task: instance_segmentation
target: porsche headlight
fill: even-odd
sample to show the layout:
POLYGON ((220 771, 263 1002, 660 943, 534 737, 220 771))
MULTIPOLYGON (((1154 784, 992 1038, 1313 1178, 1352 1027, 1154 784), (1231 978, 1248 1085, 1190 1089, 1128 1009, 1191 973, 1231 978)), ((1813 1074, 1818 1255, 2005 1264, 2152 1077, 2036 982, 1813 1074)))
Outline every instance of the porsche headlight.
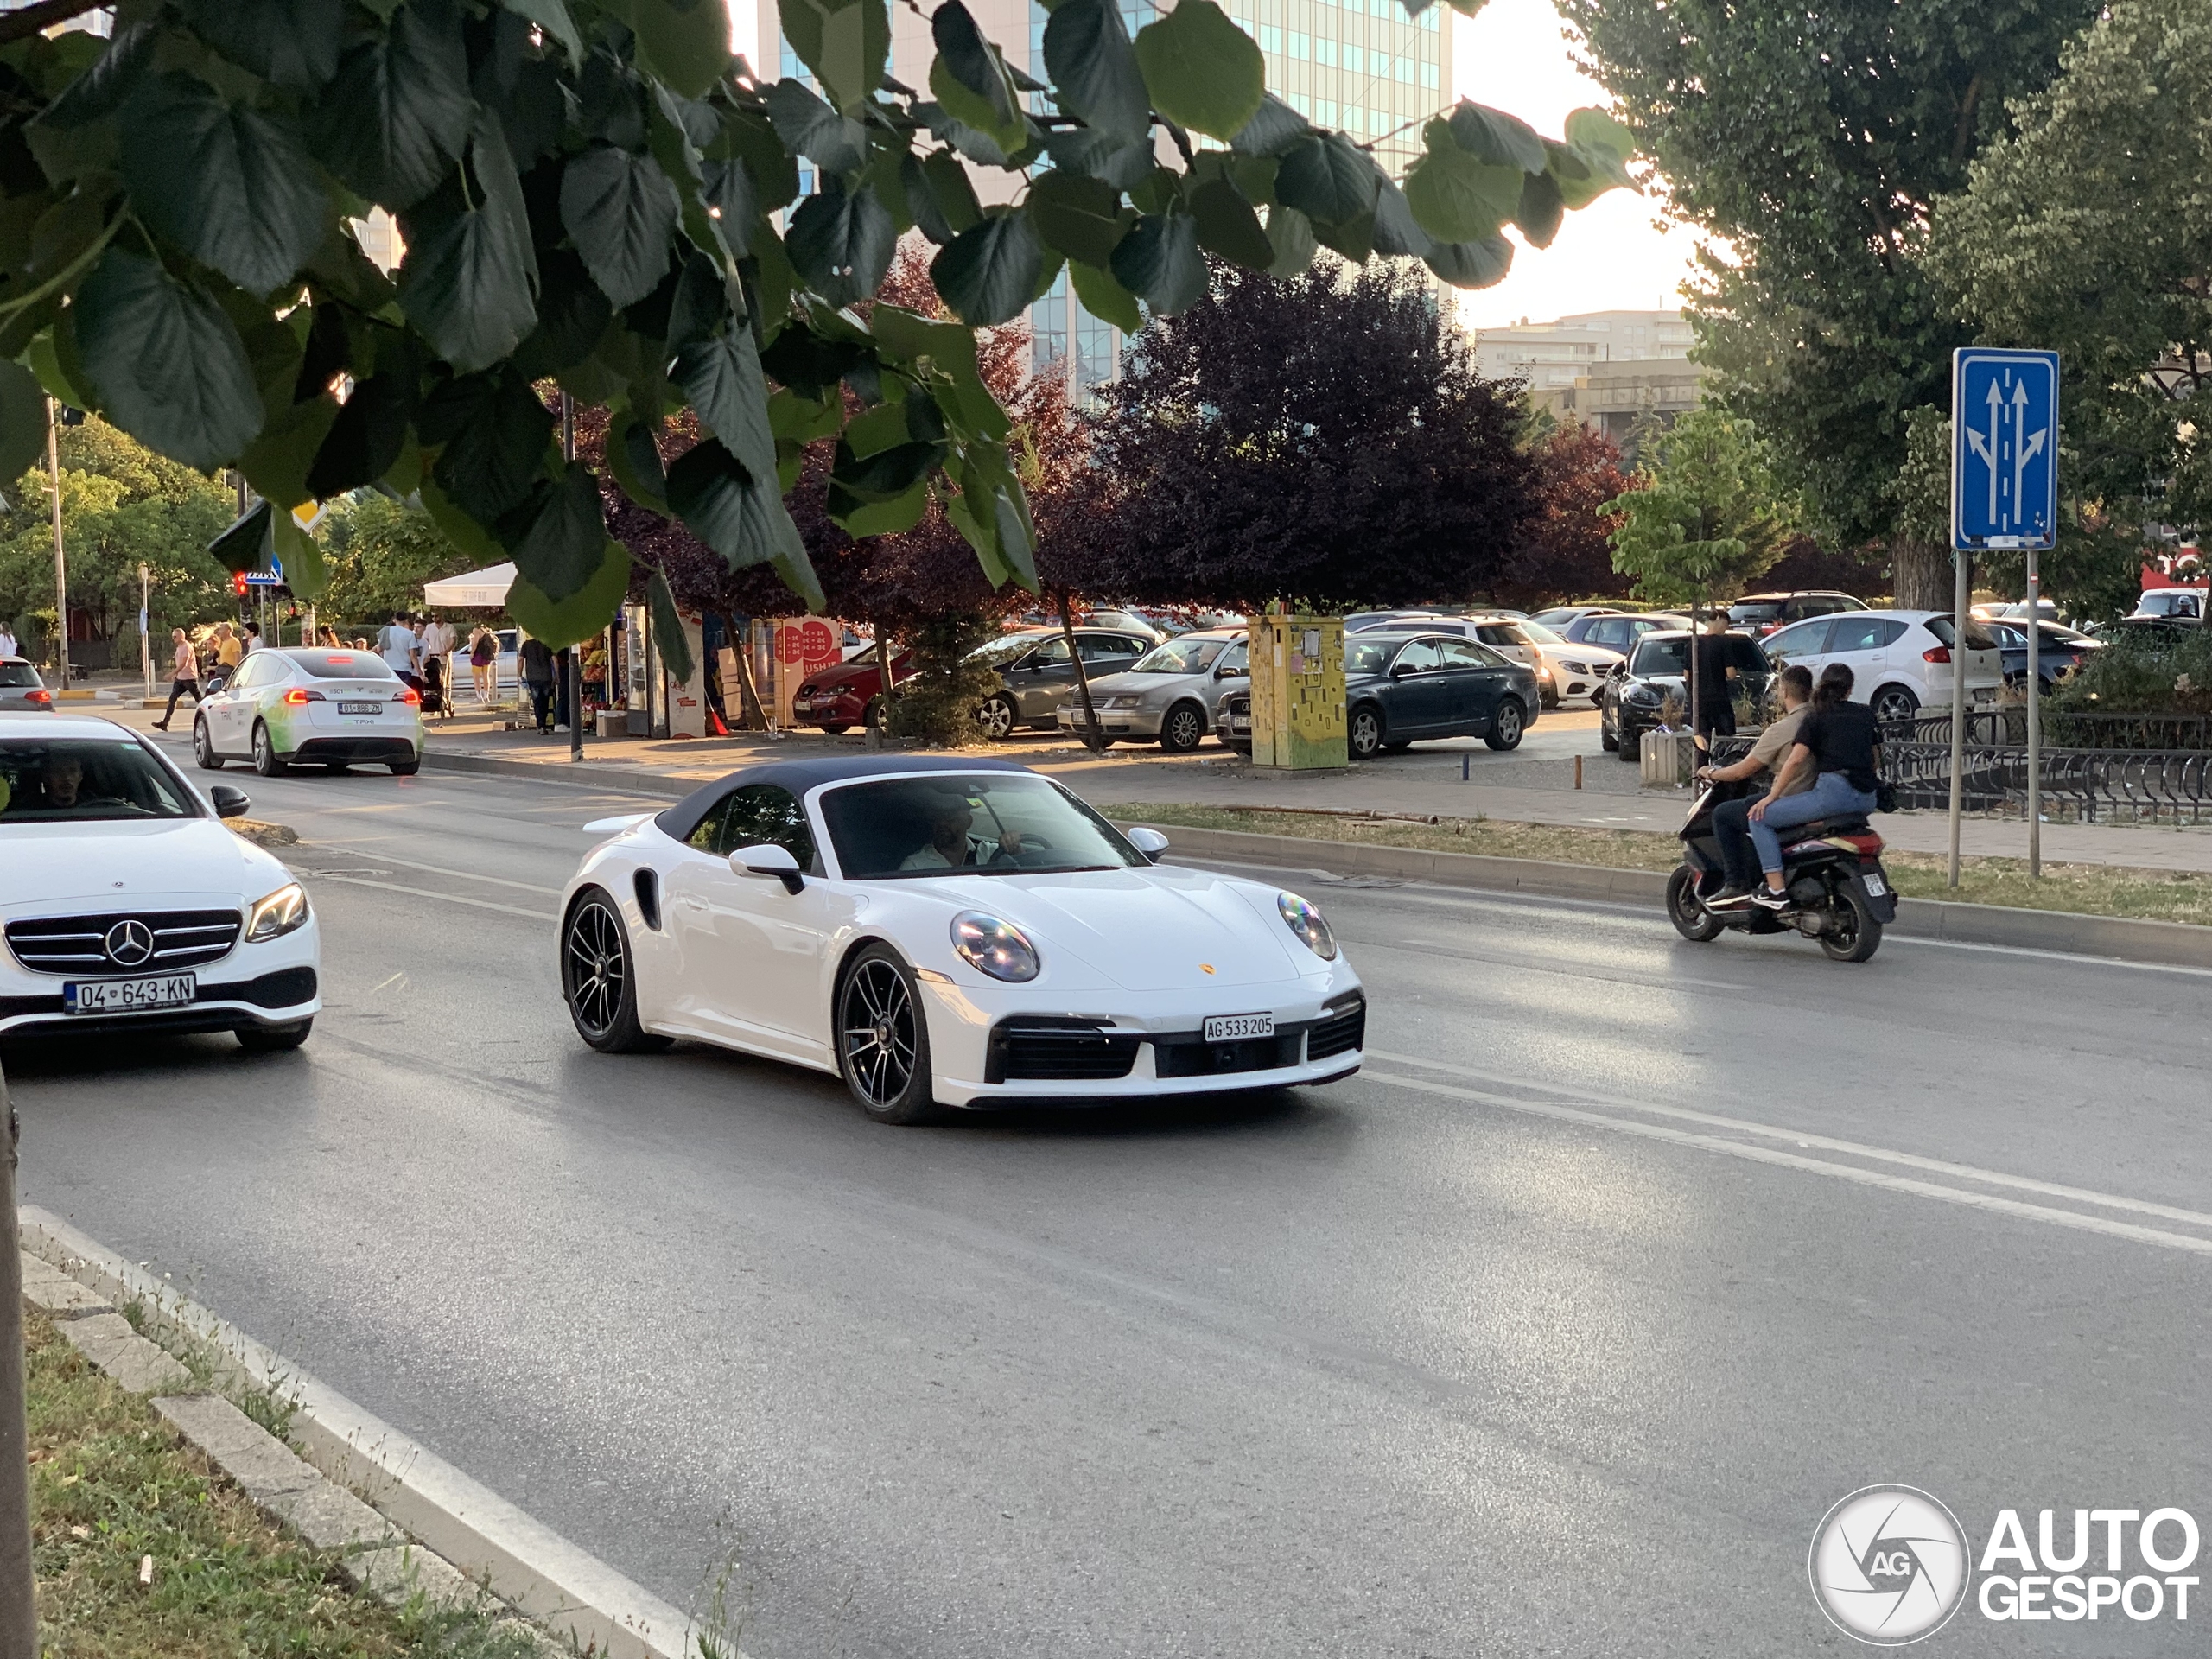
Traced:
POLYGON ((1332 932, 1318 907, 1296 894, 1284 892, 1277 893, 1277 907, 1286 924, 1315 955, 1325 960, 1334 960, 1339 953, 1332 932))
POLYGON ((988 976, 1005 982, 1021 982, 1034 979, 1041 970, 1041 960, 1033 944, 1020 929, 1002 919, 982 912, 960 912, 952 921, 950 931, 954 950, 964 961, 988 976))
POLYGON ((248 942, 266 942, 297 930, 309 918, 308 899, 302 886, 291 882, 259 899, 251 908, 244 938, 248 942))

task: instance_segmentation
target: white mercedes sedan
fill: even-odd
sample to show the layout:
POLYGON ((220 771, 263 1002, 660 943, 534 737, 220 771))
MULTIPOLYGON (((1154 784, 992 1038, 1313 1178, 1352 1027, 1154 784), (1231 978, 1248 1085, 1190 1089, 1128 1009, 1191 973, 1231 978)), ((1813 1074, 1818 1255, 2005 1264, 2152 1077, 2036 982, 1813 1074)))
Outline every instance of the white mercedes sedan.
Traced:
POLYGON ((306 1040, 319 1008, 319 939, 306 893, 281 862, 219 822, 249 810, 244 791, 217 784, 204 800, 168 759, 137 734, 104 718, 0 714, 0 931, 8 949, 0 963, 0 1038, 115 1036, 133 1033, 232 1033, 248 1050, 289 1049, 306 1040))
POLYGON ((626 1052, 692 1039, 838 1074, 868 1115, 889 1124, 920 1122, 938 1108, 1078 1103, 1327 1082, 1350 1076, 1361 1065, 1365 995, 1318 909, 1294 893, 1208 872, 1154 864, 1166 838, 1141 828, 1124 836, 1062 785, 1012 763, 882 756, 772 764, 730 774, 661 814, 601 821, 587 829, 610 836, 585 857, 563 896, 558 951, 564 995, 579 1035, 596 1050, 626 1052))

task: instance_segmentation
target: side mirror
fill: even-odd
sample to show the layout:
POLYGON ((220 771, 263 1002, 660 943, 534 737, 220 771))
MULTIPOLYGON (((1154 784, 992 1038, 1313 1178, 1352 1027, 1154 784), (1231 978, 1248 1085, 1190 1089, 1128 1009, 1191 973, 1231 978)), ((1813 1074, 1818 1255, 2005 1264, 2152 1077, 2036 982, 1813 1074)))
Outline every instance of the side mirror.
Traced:
POLYGON ((732 872, 741 877, 748 875, 768 876, 780 879, 787 892, 797 893, 804 887, 804 875, 795 858, 788 849, 774 844, 759 844, 738 849, 728 855, 732 872))
POLYGON ((242 817, 251 810, 251 799, 245 791, 232 785, 215 783, 208 790, 209 799, 219 818, 242 817))
POLYGON ((1168 838, 1157 830, 1141 826, 1133 828, 1128 833, 1128 838, 1132 845, 1149 858, 1155 858, 1167 849, 1170 844, 1168 838))

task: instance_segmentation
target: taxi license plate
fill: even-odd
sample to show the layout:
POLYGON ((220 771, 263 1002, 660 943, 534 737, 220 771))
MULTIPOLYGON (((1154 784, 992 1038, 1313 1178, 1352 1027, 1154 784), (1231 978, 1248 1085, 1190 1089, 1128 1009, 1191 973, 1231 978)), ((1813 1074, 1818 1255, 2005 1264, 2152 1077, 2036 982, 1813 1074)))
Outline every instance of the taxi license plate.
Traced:
POLYGON ((196 976, 188 973, 127 980, 67 982, 64 987, 65 1011, 70 1014, 126 1013, 189 1005, 195 1000, 196 976))
POLYGON ((1274 1036, 1276 1024, 1271 1013, 1208 1017, 1203 1023, 1202 1039, 1208 1043, 1226 1042, 1274 1036))
POLYGON ((381 712, 382 705, 375 702, 342 702, 339 705, 339 712, 342 715, 375 715, 381 712))

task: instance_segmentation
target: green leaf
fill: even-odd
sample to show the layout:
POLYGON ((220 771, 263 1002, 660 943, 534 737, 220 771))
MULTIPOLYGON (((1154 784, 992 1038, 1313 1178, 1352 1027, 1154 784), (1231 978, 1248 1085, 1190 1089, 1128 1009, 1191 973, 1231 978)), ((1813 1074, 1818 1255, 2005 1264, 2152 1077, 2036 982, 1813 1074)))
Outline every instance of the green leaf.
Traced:
POLYGON ((564 0, 499 0, 506 10, 538 25, 548 38, 560 44, 575 64, 582 65, 585 55, 582 40, 564 0))
POLYGON ((600 567, 584 587, 569 598, 557 603, 546 598, 528 579, 519 576, 510 587, 505 606, 508 614, 530 634, 556 649, 582 644, 604 632, 627 593, 632 568, 630 555, 620 543, 609 538, 603 541, 600 567))
POLYGON ((1067 266, 1080 303, 1092 315, 1120 329, 1125 336, 1133 336, 1141 331, 1144 321, 1135 298, 1109 272, 1071 259, 1067 266))
POLYGON ((340 410, 335 398, 326 393, 270 415, 255 440, 238 457, 237 466, 256 491, 288 511, 315 498, 308 480, 313 462, 340 410))
POLYGON ((613 416, 605 451, 607 466, 620 488, 632 500, 657 512, 667 515, 665 471, 652 423, 626 410, 613 416))
POLYGON ((1305 213, 1316 226, 1348 221, 1374 211, 1378 176, 1371 159, 1340 132, 1299 138, 1281 153, 1275 186, 1276 200, 1305 213))
POLYGON ((1157 165, 1149 139, 1130 143, 1087 128, 1055 128, 1044 133, 1044 144, 1056 170, 1103 181, 1119 190, 1133 189, 1151 175, 1157 165))
POLYGON ((839 111, 855 111, 868 101, 882 81, 889 60, 891 30, 885 0, 780 0, 779 10, 784 36, 802 61, 813 72, 839 111))
POLYGON ((1207 280, 1205 261, 1198 249, 1195 221, 1186 213, 1173 211, 1166 214, 1144 214, 1116 250, 1110 270, 1123 288, 1140 297, 1154 315, 1175 315, 1205 296, 1207 280))
POLYGON ((401 270, 400 303, 408 318, 456 370, 468 374, 505 359, 537 328, 538 319, 526 264, 531 246, 505 207, 486 194, 473 207, 465 205, 456 180, 400 222, 410 245, 401 270))
POLYGON ((205 42, 261 78, 295 93, 313 94, 327 86, 338 73, 340 51, 346 33, 343 0, 181 0, 179 8, 187 23, 205 42))
POLYGON ((270 518, 271 551, 282 566, 286 584, 296 597, 311 602, 321 597, 328 586, 328 573, 321 547, 288 512, 272 512, 270 518))
POLYGON ((253 505, 216 537, 208 545, 207 552, 224 568, 235 572, 266 570, 272 548, 271 505, 265 499, 253 505))
POLYGON ((203 471, 227 463, 251 441, 262 424, 262 404, 244 347, 232 322, 207 295, 171 276, 152 259, 111 244, 78 293, 72 311, 83 365, 107 416, 141 443, 203 471))
POLYGON ((1528 124, 1510 114, 1462 99, 1448 114, 1448 126, 1457 145, 1484 165, 1516 168, 1526 173, 1541 173, 1548 163, 1542 140, 1528 124))
POLYGON ((1243 130, 1260 110, 1265 89, 1265 65, 1259 47, 1211 0, 1180 0, 1173 10, 1142 29, 1134 46, 1153 106, 1166 118, 1189 129, 1228 141, 1243 130))
POLYGON ((887 402, 855 416, 844 428, 841 449, 849 449, 855 459, 864 459, 907 442, 913 435, 909 432, 906 405, 902 402, 887 402))
POLYGON ((289 121, 226 99, 197 77, 169 73, 142 82, 121 116, 121 160, 136 211, 150 227, 251 293, 267 294, 295 274, 321 244, 327 204, 313 165, 289 121))
POLYGON ((957 155, 940 149, 923 157, 921 166, 931 195, 954 237, 982 222, 982 210, 969 174, 957 155))
POLYGON ((832 182, 802 203, 792 215, 785 237, 785 251, 798 272, 813 291, 835 306, 842 307, 870 298, 881 283, 896 249, 898 227, 871 191, 847 195, 832 182))
POLYGON ((1144 143, 1150 132, 1150 99, 1123 17, 1114 0, 1061 0, 1044 28, 1043 57, 1061 108, 1082 119, 1091 130, 1122 143, 1144 143))
POLYGON ((67 311, 46 330, 35 336, 23 353, 23 359, 49 396, 65 405, 89 410, 99 408, 74 346, 73 310, 67 311))
POLYGON ((1565 205, 1560 186, 1549 172, 1526 175, 1513 221, 1531 245, 1540 250, 1549 247, 1562 223, 1565 205))
POLYGON ((702 422, 753 477, 773 474, 775 433, 771 423, 766 377, 749 328, 740 327, 722 335, 688 344, 677 356, 673 378, 702 422))
POLYGON ((139 22, 118 26, 103 54, 65 87, 48 107, 35 117, 32 126, 62 132, 95 122, 119 109, 152 62, 162 30, 156 22, 139 22))
POLYGON ((928 75, 931 91, 949 115, 988 137, 1010 157, 1027 143, 1027 126, 1018 92, 999 49, 984 39, 962 0, 943 0, 931 15, 931 35, 938 52, 928 75))
POLYGON ((680 456, 668 470, 668 499, 681 522, 734 569, 774 557, 780 542, 775 518, 788 520, 772 473, 756 479, 715 439, 707 438, 680 456))
POLYGON ((540 264, 536 327, 513 353, 516 370, 532 379, 558 375, 584 362, 600 341, 612 316, 612 308, 576 255, 566 247, 544 250, 540 264))
POLYGON ((1275 251, 1252 206, 1231 179, 1218 177, 1198 186, 1191 197, 1191 211, 1199 246, 1217 256, 1255 270, 1267 270, 1273 262, 1275 251))
POLYGON ((411 206, 431 190, 463 151, 475 112, 457 12, 449 6, 407 5, 392 14, 388 31, 365 33, 341 57, 337 79, 344 94, 316 100, 309 128, 309 140, 326 168, 368 200, 397 211, 411 206))
POLYGON ((1416 223, 1406 198, 1396 183, 1384 175, 1379 179, 1376 207, 1374 246, 1378 252, 1396 257, 1426 257, 1435 245, 1433 238, 1416 223))
POLYGON ((634 31, 639 64, 681 96, 694 99, 704 98, 730 61, 731 26, 723 0, 630 0, 626 19, 634 31))
POLYGON ((1439 245, 1425 261, 1444 282, 1466 289, 1489 287, 1502 280, 1509 271, 1513 256, 1512 245, 1502 237, 1491 236, 1471 243, 1439 245))
POLYGON ((762 213, 759 195, 751 175, 741 160, 709 160, 702 163, 702 202, 712 210, 715 229, 721 244, 734 257, 743 258, 750 252, 753 229, 762 213))
POLYGON ((1635 152, 1634 135, 1627 126, 1603 110, 1586 107, 1572 111, 1562 128, 1565 142, 1585 157, 1609 185, 1633 188, 1633 181, 1627 170, 1627 163, 1635 152))
POLYGON ((1311 219, 1300 210, 1278 203, 1269 209, 1267 230, 1274 255, 1268 274, 1279 279, 1286 279, 1300 275, 1311 266, 1318 245, 1311 219))
POLYGON ((942 442, 909 442, 891 446, 866 457, 857 455, 848 442, 839 442, 831 476, 834 482, 858 500, 880 503, 904 496, 944 458, 948 447, 942 442))
POLYGON ((0 476, 12 483, 42 458, 47 437, 47 397, 35 375, 18 363, 0 362, 0 476))
POLYGON ((1039 583, 1033 556, 1033 537, 1030 527, 1014 497, 1002 490, 994 492, 991 502, 1001 556, 1012 569, 1014 580, 1033 594, 1039 592, 1039 583))
POLYGON ((648 581, 647 599, 654 641, 671 675, 678 682, 689 682, 693 671, 687 629, 664 573, 657 568, 648 581))
POLYGON ((1119 192, 1103 181, 1053 170, 1039 175, 1031 183, 1027 206, 1041 242, 1072 259, 1098 267, 1104 267, 1135 215, 1124 218, 1119 192))
POLYGON ((1524 174, 1517 167, 1486 165, 1455 143, 1448 124, 1440 117, 1428 122, 1424 136, 1428 149, 1408 173, 1403 191, 1416 224, 1441 243, 1476 242, 1490 237, 1517 210, 1524 174))
POLYGON ((1267 93, 1253 118, 1232 138, 1231 148, 1239 154, 1258 156, 1278 156, 1300 138, 1313 131, 1306 118, 1274 93, 1267 93))
POLYGON ((867 162, 866 134, 860 123, 833 110, 800 80, 785 78, 767 89, 766 99, 777 137, 791 150, 810 160, 824 170, 841 176, 858 172, 867 162))
POLYGON ((930 266, 931 279, 940 296, 962 321, 975 327, 1006 323, 1020 314, 1029 302, 1045 264, 1044 251, 1028 215, 1018 211, 999 207, 938 252, 930 266))
POLYGON ((599 569, 601 550, 607 538, 596 476, 580 462, 568 462, 557 481, 537 486, 532 500, 513 516, 525 524, 508 543, 519 573, 549 600, 558 604, 584 589, 599 569))
POLYGON ((416 418, 417 433, 427 445, 443 446, 431 474, 440 488, 460 509, 487 525, 526 500, 551 457, 555 418, 527 381, 508 373, 472 375, 440 385, 423 404, 416 418))
POLYGON ((319 501, 378 481, 385 476, 401 458, 415 402, 414 371, 411 363, 394 370, 384 370, 358 383, 333 422, 306 474, 307 495, 319 501))
POLYGON ((561 222, 597 284, 616 308, 631 306, 653 292, 668 270, 671 242, 679 215, 679 200, 674 186, 652 157, 604 145, 570 157, 563 173, 560 194, 561 222))
POLYGON ((836 435, 842 420, 842 412, 836 399, 810 399, 786 387, 775 391, 768 400, 768 416, 771 430, 776 439, 802 443, 836 435))
POLYGON ((916 527, 926 513, 930 488, 926 480, 918 480, 906 493, 885 502, 867 502, 848 497, 850 505, 842 512, 833 506, 830 516, 849 535, 856 538, 875 536, 902 534, 916 527))

